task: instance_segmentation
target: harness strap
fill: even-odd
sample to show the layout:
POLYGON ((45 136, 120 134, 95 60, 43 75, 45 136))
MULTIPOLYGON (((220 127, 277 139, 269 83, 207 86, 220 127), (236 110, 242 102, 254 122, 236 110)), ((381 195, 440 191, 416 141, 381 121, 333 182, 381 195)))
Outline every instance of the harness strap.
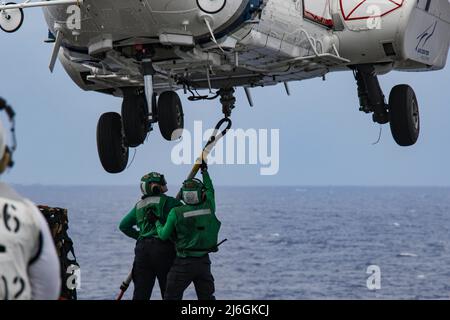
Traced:
POLYGON ((217 252, 219 247, 220 246, 227 241, 229 240, 227 239, 225 239, 223 240, 214 246, 208 249, 199 249, 195 248, 189 249, 185 249, 182 251, 193 252, 209 252, 207 253, 217 252))

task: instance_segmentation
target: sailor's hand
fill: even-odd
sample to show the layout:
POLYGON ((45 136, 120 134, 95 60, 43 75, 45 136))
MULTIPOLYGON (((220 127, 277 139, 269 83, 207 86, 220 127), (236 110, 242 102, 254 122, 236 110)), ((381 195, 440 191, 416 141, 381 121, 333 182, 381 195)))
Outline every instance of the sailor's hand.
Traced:
POLYGON ((200 168, 202 173, 208 170, 208 166, 205 160, 203 158, 202 161, 200 168))

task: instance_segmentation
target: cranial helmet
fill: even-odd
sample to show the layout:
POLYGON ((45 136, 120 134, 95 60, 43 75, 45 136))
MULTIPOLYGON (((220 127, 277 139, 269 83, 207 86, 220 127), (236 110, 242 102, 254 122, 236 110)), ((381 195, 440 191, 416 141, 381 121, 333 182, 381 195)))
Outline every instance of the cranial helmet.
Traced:
POLYGON ((196 205, 202 202, 203 200, 203 194, 205 190, 205 188, 203 184, 199 179, 194 178, 192 179, 187 180, 183 183, 182 190, 182 195, 183 201, 187 204, 192 205, 196 205))
POLYGON ((153 172, 146 175, 141 178, 141 190, 144 195, 148 195, 157 193, 161 193, 162 188, 160 187, 163 187, 167 185, 164 175, 161 174, 156 172, 153 172), (159 190, 155 190, 155 188, 151 188, 153 187, 151 186, 156 184, 159 188, 159 190))

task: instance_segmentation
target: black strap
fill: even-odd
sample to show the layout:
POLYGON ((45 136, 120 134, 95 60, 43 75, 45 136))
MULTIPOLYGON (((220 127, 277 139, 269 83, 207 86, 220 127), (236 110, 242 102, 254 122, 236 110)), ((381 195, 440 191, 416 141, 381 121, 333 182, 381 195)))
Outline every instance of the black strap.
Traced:
POLYGON ((220 246, 227 241, 228 241, 228 239, 224 239, 216 245, 210 248, 206 249, 196 249, 198 248, 185 249, 182 251, 195 252, 209 252, 207 253, 217 252, 219 247, 220 246))

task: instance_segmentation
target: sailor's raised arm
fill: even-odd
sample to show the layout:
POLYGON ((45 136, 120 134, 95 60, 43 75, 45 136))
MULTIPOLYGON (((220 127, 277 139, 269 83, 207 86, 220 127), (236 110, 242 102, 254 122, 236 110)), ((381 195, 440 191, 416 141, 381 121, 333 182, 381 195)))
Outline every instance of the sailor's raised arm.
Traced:
POLYGON ((176 214, 174 210, 175 209, 172 209, 169 214, 166 223, 163 225, 158 219, 156 222, 156 226, 158 235, 161 240, 165 241, 170 239, 170 237, 174 231, 175 230, 176 214))
POLYGON ((212 180, 208 172, 207 167, 203 168, 202 169, 202 173, 203 183, 206 190, 206 201, 210 202, 210 204, 214 210, 215 208, 215 193, 213 185, 212 180))

